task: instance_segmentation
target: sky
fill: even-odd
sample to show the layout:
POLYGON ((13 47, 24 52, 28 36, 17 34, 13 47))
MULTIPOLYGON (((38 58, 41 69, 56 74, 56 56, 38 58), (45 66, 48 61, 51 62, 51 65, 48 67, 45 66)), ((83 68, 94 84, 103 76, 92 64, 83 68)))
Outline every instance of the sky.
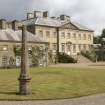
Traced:
POLYGON ((26 18, 26 14, 27 12, 31 12, 37 10, 42 10, 49 11, 50 16, 59 16, 61 14, 69 15, 73 21, 75 21, 83 25, 88 27, 89 28, 94 30, 95 31, 95 35, 100 35, 103 28, 105 28, 105 0, 0 0, 0 18, 3 18, 9 20, 15 20, 13 19, 21 20, 26 18))

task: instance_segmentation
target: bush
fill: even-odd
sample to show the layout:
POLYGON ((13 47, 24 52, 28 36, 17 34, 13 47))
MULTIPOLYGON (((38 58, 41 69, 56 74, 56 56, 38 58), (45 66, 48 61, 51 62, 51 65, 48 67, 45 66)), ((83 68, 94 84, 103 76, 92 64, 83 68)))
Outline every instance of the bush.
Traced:
POLYGON ((46 50, 42 49, 41 51, 40 46, 34 46, 36 47, 32 47, 32 51, 29 52, 31 53, 29 53, 32 59, 32 66, 40 66, 40 64, 43 64, 44 60, 43 62, 44 52, 46 50))
POLYGON ((96 62, 96 53, 93 51, 88 52, 90 51, 83 52, 82 50, 81 54, 93 62, 96 62))
POLYGON ((15 65, 15 59, 11 56, 9 59, 9 68, 11 68, 15 67, 16 63, 15 65))
POLYGON ((59 63, 77 63, 77 60, 68 55, 64 53, 59 53, 59 63))

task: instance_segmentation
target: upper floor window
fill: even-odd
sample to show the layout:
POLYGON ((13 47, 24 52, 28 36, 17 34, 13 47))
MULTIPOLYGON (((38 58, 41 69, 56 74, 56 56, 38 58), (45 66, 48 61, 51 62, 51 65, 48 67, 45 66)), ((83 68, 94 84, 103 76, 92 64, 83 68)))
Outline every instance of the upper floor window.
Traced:
POLYGON ((82 37, 80 33, 79 35, 79 40, 81 40, 81 36, 82 37))
POLYGON ((43 36, 43 31, 41 30, 39 30, 39 34, 42 38, 43 36))
POLYGON ((57 38, 57 33, 55 32, 53 32, 53 38, 57 38))
POLYGON ((76 33, 74 33, 73 36, 74 39, 76 39, 76 33))
POLYGON ((84 34, 83 39, 86 40, 86 34, 84 34))
POLYGON ((46 37, 49 38, 50 38, 50 31, 46 31, 46 37))
POLYGON ((62 32, 61 34, 61 38, 65 38, 65 32, 62 32))
POLYGON ((67 33, 67 38, 70 39, 71 38, 71 34, 69 33, 67 33))
POLYGON ((88 35, 88 40, 91 40, 91 34, 88 35))

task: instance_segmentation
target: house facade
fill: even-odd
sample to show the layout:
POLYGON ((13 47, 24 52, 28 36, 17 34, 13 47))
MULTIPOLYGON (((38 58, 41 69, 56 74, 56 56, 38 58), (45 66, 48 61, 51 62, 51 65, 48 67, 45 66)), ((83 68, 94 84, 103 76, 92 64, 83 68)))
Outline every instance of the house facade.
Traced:
MULTIPOLYGON (((82 51, 90 51, 92 44, 93 46, 93 41, 94 31, 76 22, 72 21, 70 17, 65 15, 61 15, 58 17, 50 17, 48 12, 46 11, 35 11, 31 13, 27 13, 27 19, 20 21, 15 20, 11 22, 7 22, 5 19, 1 19, 0 22, 0 29, 2 30, 11 29, 15 31, 16 31, 20 30, 23 24, 27 26, 27 30, 34 35, 38 35, 41 39, 45 40, 48 44, 48 50, 56 56, 57 51, 63 53, 65 53, 71 56, 76 57, 77 57, 78 53, 80 53, 82 51)), ((32 42, 31 45, 33 45, 32 42)))
POLYGON ((33 32, 31 33, 37 34, 47 41, 48 43, 49 41, 49 50, 53 51, 51 52, 56 52, 57 48, 57 44, 59 44, 59 48, 59 52, 63 52, 69 55, 74 56, 75 56, 82 51, 88 51, 90 50, 92 45, 93 45, 93 41, 94 31, 77 23, 72 21, 69 16, 63 15, 62 15, 58 17, 49 17, 49 13, 47 12, 37 11, 32 12, 34 13, 28 13, 27 15, 27 19, 22 21, 21 23, 27 25, 28 31, 33 32), (57 35, 59 35, 59 43, 57 41, 57 35), (57 28, 60 31, 58 32, 57 33, 57 28))
MULTIPOLYGON (((0 31, 0 67, 16 67, 14 66, 20 67, 21 63, 21 50, 22 34, 22 30, 19 30, 15 31, 11 29, 3 29, 1 30, 0 31)), ((26 33, 27 37, 27 41, 29 54, 29 65, 32 66, 36 65, 37 66, 47 66, 48 62, 48 58, 47 47, 48 43, 38 36, 37 35, 33 35, 33 34, 27 31, 26 33), (33 49, 35 49, 35 50, 32 54, 33 49), (35 60, 34 58, 35 56, 35 60)))

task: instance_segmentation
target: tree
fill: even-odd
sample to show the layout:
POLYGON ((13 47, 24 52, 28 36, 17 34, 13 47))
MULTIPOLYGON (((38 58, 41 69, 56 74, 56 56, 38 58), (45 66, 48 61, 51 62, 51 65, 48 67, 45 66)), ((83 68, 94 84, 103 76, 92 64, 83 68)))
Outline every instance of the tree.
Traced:
POLYGON ((32 52, 30 54, 32 58, 32 62, 33 66, 37 66, 41 63, 43 63, 44 51, 44 49, 42 49, 38 46, 34 46, 36 47, 32 47, 32 52))
POLYGON ((105 28, 104 30, 103 28, 102 33, 100 37, 100 42, 103 47, 103 38, 105 38, 105 28))
POLYGON ((104 37, 105 39, 105 30, 104 28, 100 36, 94 36, 93 42, 95 43, 93 44, 102 44, 103 40, 104 37))
POLYGON ((100 44, 101 42, 101 37, 99 36, 94 36, 93 41, 94 44, 100 44))
POLYGON ((105 38, 105 30, 104 28, 101 35, 101 39, 104 38, 105 38))
POLYGON ((14 46, 14 52, 15 56, 21 56, 21 48, 22 50, 21 46, 14 46))
POLYGON ((104 28, 100 37, 100 42, 101 46, 100 50, 101 54, 101 60, 104 61, 105 59, 105 53, 104 55, 105 51, 105 41, 104 43, 103 38, 105 38, 105 30, 104 28))

